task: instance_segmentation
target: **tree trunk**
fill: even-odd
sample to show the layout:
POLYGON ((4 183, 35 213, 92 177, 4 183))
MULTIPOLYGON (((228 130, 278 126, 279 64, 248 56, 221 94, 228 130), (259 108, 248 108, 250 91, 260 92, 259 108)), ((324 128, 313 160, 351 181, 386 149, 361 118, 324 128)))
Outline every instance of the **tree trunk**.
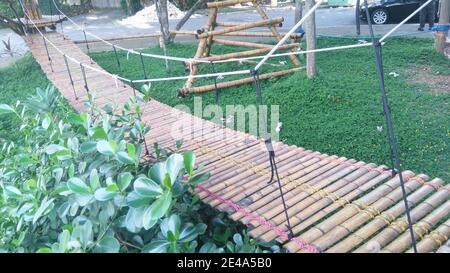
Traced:
MULTIPOLYGON (((180 30, 183 26, 185 24, 195 11, 199 9, 202 5, 208 1, 209 0, 198 0, 186 13, 183 17, 177 24, 175 28, 176 31, 180 30)), ((170 39, 172 42, 175 37, 175 34, 172 34, 172 37, 171 35, 170 39)))
MULTIPOLYGON (((440 3, 440 9, 439 26, 449 25, 450 9, 450 0, 441 0, 440 3)), ((443 54, 445 49, 446 39, 448 35, 448 30, 446 31, 437 31, 435 35, 435 50, 438 52, 443 54)))
POLYGON ((361 24, 360 17, 360 0, 356 0, 355 13, 356 32, 357 35, 360 35, 360 22, 361 24))
POLYGON ((302 11, 303 7, 302 2, 301 0, 295 0, 295 23, 299 22, 301 20, 302 16, 302 11))
MULTIPOLYGON (((167 5, 167 0, 156 0, 155 3, 158 16, 158 18, 160 25, 161 35, 162 33, 161 40, 162 38, 161 44, 165 56, 167 56, 167 46, 169 42, 170 39, 168 14, 167 5)), ((169 67, 167 59, 165 60, 166 68, 167 69, 169 69, 169 67)))
MULTIPOLYGON (((307 50, 314 50, 316 47, 316 34, 315 15, 315 11, 305 20, 305 26, 306 38, 307 50)), ((313 78, 316 74, 316 62, 315 53, 307 53, 306 59, 307 65, 307 75, 309 79, 313 78)), ((315 0, 306 0, 305 5, 305 11, 307 11, 315 5, 315 0)))
POLYGON ((24 7, 29 17, 33 20, 37 20, 42 19, 42 16, 39 5, 38 0, 24 0, 24 7))

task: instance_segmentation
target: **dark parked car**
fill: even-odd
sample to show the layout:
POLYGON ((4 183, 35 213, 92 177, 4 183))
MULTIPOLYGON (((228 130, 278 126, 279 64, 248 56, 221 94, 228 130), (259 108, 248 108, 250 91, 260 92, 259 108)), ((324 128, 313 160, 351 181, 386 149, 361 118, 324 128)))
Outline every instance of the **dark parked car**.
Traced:
MULTIPOLYGON (((418 8, 420 7, 419 0, 382 0, 380 1, 376 1, 368 4, 369 12, 372 23, 377 24, 384 24, 388 22, 400 22, 408 16, 418 8)), ((360 19, 367 21, 365 7, 363 3, 360 6, 360 19)), ((438 8, 439 4, 437 0, 435 3, 436 10, 436 14, 435 18, 437 23, 438 17, 438 8)), ((418 13, 409 21, 419 22, 419 13, 418 13)))

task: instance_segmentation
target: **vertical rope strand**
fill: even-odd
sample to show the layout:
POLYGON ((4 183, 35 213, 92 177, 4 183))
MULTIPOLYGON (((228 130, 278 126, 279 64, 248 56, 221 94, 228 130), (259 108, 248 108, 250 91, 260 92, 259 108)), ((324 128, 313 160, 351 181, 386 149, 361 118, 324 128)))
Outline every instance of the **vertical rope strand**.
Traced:
MULTIPOLYGON (((381 45, 380 41, 375 38, 372 24, 370 19, 368 21, 369 30, 372 41, 372 45, 375 59, 377 73, 379 81, 384 114, 385 114, 387 129, 390 145, 391 154, 391 158, 393 165, 394 172, 398 172, 406 214, 408 222, 408 225, 412 242, 414 253, 417 253, 416 240, 413 228, 413 224, 410 213, 402 172, 399 155, 398 152, 397 141, 394 133, 391 115, 385 88, 384 74, 381 51, 381 45)), ((367 18, 370 18, 367 0, 364 0, 365 9, 367 18)))
MULTIPOLYGON (((265 142, 266 148, 269 154, 269 160, 271 167, 271 177, 268 183, 272 183, 274 176, 276 177, 280 194, 281 199, 283 206, 285 218, 286 218, 287 228, 289 232, 288 238, 290 239, 294 237, 294 236, 290 222, 289 216, 287 210, 287 206, 284 198, 284 194, 279 176, 275 159, 276 155, 272 143, 272 141, 268 134, 267 115, 265 114, 260 120, 261 124, 260 125, 260 132, 262 131, 261 135, 265 142)), ((251 69, 251 74, 254 80, 255 85, 256 97, 258 105, 261 106, 263 105, 263 102, 261 90, 261 85, 258 70, 251 69)))
POLYGON ((64 60, 68 74, 70 81, 70 83, 72 87, 74 95, 76 100, 78 100, 78 95, 77 97, 76 91, 74 85, 73 79, 71 74, 70 67, 69 67, 66 55, 64 53, 63 58, 64 56, 64 60))
POLYGON ((80 66, 84 82, 84 87, 87 93, 89 94, 90 92, 88 85, 87 79, 84 66, 83 63, 80 63, 80 66))
POLYGON ((44 36, 41 37, 43 37, 43 41, 45 48, 48 59, 50 66, 52 72, 54 72, 53 67, 52 60, 50 56, 46 40, 44 36))
POLYGON ((147 75, 145 67, 144 58, 143 60, 142 52, 139 52, 141 62, 143 71, 144 79, 147 79, 147 75))

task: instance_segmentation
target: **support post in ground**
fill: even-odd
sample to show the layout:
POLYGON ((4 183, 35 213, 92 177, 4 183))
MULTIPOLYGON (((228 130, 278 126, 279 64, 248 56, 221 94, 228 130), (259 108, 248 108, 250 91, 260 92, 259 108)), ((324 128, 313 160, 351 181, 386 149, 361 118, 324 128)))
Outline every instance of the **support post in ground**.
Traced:
MULTIPOLYGON (((440 3, 440 8, 439 27, 445 26, 447 25, 448 26, 450 22, 450 0, 441 0, 440 3)), ((435 50, 440 53, 443 54, 445 49, 446 40, 448 35, 448 29, 446 30, 440 31, 436 31, 435 38, 435 50)))
MULTIPOLYGON (((306 19, 305 24, 306 37, 307 51, 316 49, 316 32, 315 15, 315 11, 306 19)), ((316 76, 316 62, 315 53, 311 52, 306 54, 307 77, 310 79, 316 76)), ((306 0, 305 7, 306 11, 312 8, 315 4, 315 0, 306 0)))

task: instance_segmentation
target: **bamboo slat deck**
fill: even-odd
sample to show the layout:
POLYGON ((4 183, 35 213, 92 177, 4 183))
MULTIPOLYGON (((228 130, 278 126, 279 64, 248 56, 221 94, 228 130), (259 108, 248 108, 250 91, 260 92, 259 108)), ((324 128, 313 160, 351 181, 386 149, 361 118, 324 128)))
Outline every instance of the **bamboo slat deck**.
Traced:
MULTIPOLYGON (((302 244, 306 243, 322 252, 411 252, 411 240, 409 236, 398 176, 392 177, 384 167, 332 155, 328 155, 281 143, 274 143, 278 168, 292 226, 296 237, 292 239, 283 236, 287 228, 277 183, 267 183, 270 178, 270 167, 264 143, 253 136, 231 130, 174 109, 155 100, 151 100, 145 107, 144 121, 152 127, 146 138, 151 149, 151 143, 158 142, 160 146, 174 148, 176 140, 183 139, 183 149, 195 151, 198 161, 205 164, 204 171, 211 172, 211 178, 198 188, 198 194, 205 203, 230 214, 231 218, 249 226, 251 236, 264 241, 278 240, 289 252, 306 252, 302 244), (175 138, 171 135, 183 126, 191 130, 175 138)), ((425 175, 404 171, 406 185, 419 252, 434 252, 447 241, 450 234, 450 188, 440 178, 430 179, 425 175)), ((52 47, 48 47, 52 61, 51 67, 40 35, 32 35, 25 38, 36 60, 48 77, 70 103, 78 110, 83 110, 83 102, 87 97, 79 65, 70 64, 77 100, 71 85, 63 58, 52 47)), ((133 89, 115 81, 109 76, 86 70, 89 90, 96 93, 96 103, 101 105, 111 102, 122 103, 133 95, 133 89)), ((70 40, 57 33, 49 33, 45 35, 70 56, 97 68, 101 69, 70 40)))

